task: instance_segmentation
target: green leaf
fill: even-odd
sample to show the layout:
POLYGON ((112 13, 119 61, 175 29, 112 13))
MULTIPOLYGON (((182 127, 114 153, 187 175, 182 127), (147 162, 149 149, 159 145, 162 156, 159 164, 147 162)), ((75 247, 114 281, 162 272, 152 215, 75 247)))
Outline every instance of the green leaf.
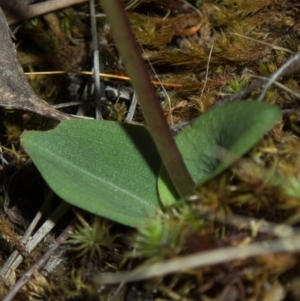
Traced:
MULTIPOLYGON (((231 165, 236 159, 240 157, 253 147, 274 125, 279 119, 281 115, 280 110, 274 106, 269 105, 265 103, 253 101, 244 101, 240 102, 229 103, 212 109, 195 120, 192 125, 187 127, 176 137, 176 141, 189 171, 195 183, 202 184, 219 174, 231 165)), ((169 205, 180 199, 179 198, 164 167, 162 166, 159 177, 158 184, 159 193, 161 200, 164 205, 169 205)))
POLYGON ((68 120, 62 122, 57 128, 48 132, 26 132, 23 137, 23 142, 25 149, 51 188, 64 200, 74 205, 93 213, 126 225, 135 227, 141 225, 147 217, 152 216, 159 205, 156 185, 157 177, 161 161, 153 141, 147 129, 144 127, 107 121, 83 120, 68 120))

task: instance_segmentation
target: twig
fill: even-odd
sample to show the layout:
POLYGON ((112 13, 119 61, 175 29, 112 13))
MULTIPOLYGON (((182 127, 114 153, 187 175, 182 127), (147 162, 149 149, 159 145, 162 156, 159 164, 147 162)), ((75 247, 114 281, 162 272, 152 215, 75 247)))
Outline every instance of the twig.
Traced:
POLYGON ((120 296, 122 292, 122 288, 124 287, 125 283, 123 282, 121 282, 117 288, 114 294, 113 295, 108 301, 114 301, 118 300, 118 299, 120 296))
POLYGON ((270 87, 276 80, 279 76, 282 76, 284 71, 286 70, 288 71, 293 68, 294 70, 295 66, 296 66, 300 67, 300 53, 299 53, 295 55, 290 59, 275 72, 274 72, 270 78, 269 82, 266 84, 258 99, 258 101, 262 101, 267 91, 270 87))
POLYGON ((132 121, 133 117, 134 114, 136 109, 137 103, 137 97, 135 92, 134 91, 130 106, 128 110, 128 112, 124 122, 129 123, 132 121))
MULTIPOLYGON (((247 87, 238 92, 234 94, 219 100, 215 105, 216 106, 222 105, 226 103, 243 99, 253 91, 261 86, 265 83, 264 79, 259 79, 252 81, 247 87)), ((296 54, 291 60, 293 60, 293 64, 289 63, 285 68, 283 68, 289 61, 274 73, 273 73, 267 78, 271 78, 282 68, 281 72, 279 76, 283 76, 282 77, 290 75, 298 69, 299 69, 300 65, 300 54, 296 54), (295 59, 296 56, 296 61, 295 59)), ((274 82, 277 78, 277 75, 274 79, 274 82)))
MULTIPOLYGON (((297 98, 300 98, 300 93, 298 93, 292 90, 280 83, 276 81, 275 80, 273 84, 285 91, 291 94, 297 98)), ((251 77, 258 79, 263 80, 267 82, 269 81, 269 78, 268 77, 258 76, 250 74, 247 74, 251 77)))
POLYGON ((245 246, 236 246, 201 252, 187 256, 173 259, 163 262, 141 267, 129 272, 109 273, 105 273, 95 276, 94 281, 102 285, 105 284, 111 284, 123 282, 127 283, 140 280, 163 276, 177 272, 184 271, 194 268, 199 268, 223 263, 267 254, 283 252, 295 252, 300 250, 300 238, 298 234, 287 238, 255 243, 245 246))
POLYGON ((269 236, 274 236, 282 238, 298 235, 300 238, 300 228, 293 227, 287 224, 278 224, 263 220, 242 216, 235 214, 229 214, 224 220, 224 216, 211 212, 203 213, 201 210, 200 214, 201 216, 213 221, 218 221, 225 224, 233 226, 239 229, 245 229, 250 230, 253 237, 257 236, 258 233, 265 233, 271 235, 269 236))
MULTIPOLYGON (((8 10, 4 10, 4 11, 7 21, 8 24, 11 25, 15 24, 21 21, 35 17, 41 15, 57 10, 61 9, 77 4, 86 2, 89 0, 49 0, 51 1, 46 1, 41 3, 30 5, 26 5, 18 6, 17 9, 9 11, 8 10)), ((10 1, 12 0, 7 0, 10 1)))
POLYGON ((128 10, 129 9, 139 2, 139 0, 133 0, 132 2, 127 5, 124 9, 124 10, 128 10))
POLYGON ((226 103, 240 100, 245 99, 246 95, 247 96, 253 91, 263 85, 265 81, 263 80, 253 80, 248 86, 234 94, 231 95, 217 101, 215 105, 213 106, 218 106, 222 105, 226 103))
POLYGON ((79 101, 74 101, 72 102, 62 103, 60 104, 52 105, 52 107, 57 109, 60 108, 70 107, 72 106, 85 105, 92 104, 91 102, 79 101))
MULTIPOLYGON (((68 74, 73 73, 71 74, 88 75, 94 75, 94 72, 88 71, 43 71, 39 72, 25 72, 24 74, 29 76, 32 75, 49 75, 64 74, 68 74)), ((126 81, 130 81, 131 80, 129 77, 120 75, 109 74, 100 72, 99 75, 105 78, 112 79, 122 80, 126 81)), ((177 88, 181 88, 184 86, 181 84, 164 82, 160 81, 155 81, 151 80, 151 83, 157 86, 158 85, 162 85, 166 87, 177 88)))
MULTIPOLYGON (((151 69, 158 80, 166 98, 167 98, 167 100, 169 108, 169 113, 171 125, 173 125, 174 122, 173 121, 171 102, 171 100, 167 91, 160 80, 152 64, 147 56, 145 58, 147 61, 151 69)), ((145 53, 145 51, 143 47, 139 41, 138 42, 144 53, 145 53)))
POLYGON ((22 287, 29 281, 31 276, 38 270, 42 268, 50 257, 66 239, 71 231, 73 230, 73 226, 69 225, 61 234, 56 240, 54 244, 49 247, 48 249, 38 261, 26 272, 21 277, 10 290, 8 294, 6 296, 2 301, 9 301, 13 300, 13 299, 22 287))
POLYGON ((295 52, 294 52, 289 49, 282 47, 274 45, 270 43, 265 42, 260 40, 254 39, 250 37, 236 33, 231 32, 228 34, 230 34, 247 39, 264 45, 272 47, 273 49, 282 51, 287 52, 293 54, 295 54, 295 52))
POLYGON ((100 73, 99 67, 100 68, 99 48, 97 38, 96 18, 95 15, 95 5, 94 0, 90 0, 90 16, 91 22, 92 42, 93 60, 94 80, 95 92, 94 94, 95 98, 96 118, 101 120, 103 119, 101 109, 101 88, 99 72, 100 73))
POLYGON ((202 98, 207 82, 208 79, 209 65, 212 53, 214 45, 215 44, 212 44, 209 55, 207 63, 206 72, 206 74, 204 84, 200 94, 199 101, 200 102, 202 98))

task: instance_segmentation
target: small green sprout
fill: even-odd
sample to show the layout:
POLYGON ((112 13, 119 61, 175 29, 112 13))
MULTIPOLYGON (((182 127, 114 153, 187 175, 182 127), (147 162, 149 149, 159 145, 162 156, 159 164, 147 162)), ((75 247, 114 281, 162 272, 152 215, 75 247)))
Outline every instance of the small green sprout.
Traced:
POLYGON ((300 183, 298 178, 294 177, 289 177, 285 180, 287 181, 283 181, 284 183, 283 187, 285 194, 293 198, 300 199, 300 183))
POLYGON ((72 246, 72 250, 76 253, 75 257, 79 258, 87 255, 90 259, 96 255, 101 256, 103 247, 115 247, 114 241, 119 235, 110 235, 110 229, 113 224, 111 221, 95 216, 91 225, 87 223, 85 219, 82 217, 78 211, 75 211, 78 219, 78 222, 75 227, 75 232, 71 234, 67 242, 68 244, 72 246))
POLYGON ((248 80, 246 79, 239 80, 233 79, 232 80, 231 79, 225 89, 225 95, 230 95, 235 93, 243 89, 248 84, 248 80))
POLYGON ((177 216, 167 213, 159 212, 156 218, 147 220, 143 227, 139 228, 137 233, 133 239, 131 239, 131 244, 134 249, 133 253, 129 256, 137 257, 141 257, 145 258, 147 262, 153 262, 169 258, 176 257, 185 249, 186 233, 187 228, 185 219, 181 215, 177 216))

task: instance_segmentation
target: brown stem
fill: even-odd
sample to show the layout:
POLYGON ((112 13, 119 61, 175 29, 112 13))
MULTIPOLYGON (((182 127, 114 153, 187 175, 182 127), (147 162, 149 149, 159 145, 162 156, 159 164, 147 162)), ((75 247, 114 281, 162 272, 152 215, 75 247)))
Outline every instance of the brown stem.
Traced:
POLYGON ((108 17, 116 45, 120 53, 127 71, 131 79, 135 91, 143 111, 144 116, 158 150, 160 154, 166 169, 181 198, 193 192, 194 183, 187 169, 180 152, 176 144, 164 115, 159 101, 157 97, 156 92, 152 84, 145 64, 141 55, 141 50, 136 41, 125 13, 122 3, 118 0, 103 0, 102 5, 108 17))

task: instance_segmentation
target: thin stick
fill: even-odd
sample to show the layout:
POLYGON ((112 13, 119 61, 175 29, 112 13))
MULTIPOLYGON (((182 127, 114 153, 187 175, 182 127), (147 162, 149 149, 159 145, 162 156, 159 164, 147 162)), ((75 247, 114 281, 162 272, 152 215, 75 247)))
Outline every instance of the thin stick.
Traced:
POLYGON ((267 254, 283 252, 295 252, 300 250, 300 238, 298 234, 287 238, 255 243, 245 246, 236 246, 201 252, 187 256, 170 260, 163 262, 141 267, 129 272, 109 273, 105 273, 95 276, 94 281, 100 284, 114 284, 114 283, 138 281, 155 277, 160 277, 177 272, 182 272, 194 268, 199 268, 223 263, 267 254))
MULTIPOLYGON (((300 98, 300 93, 298 93, 290 89, 277 81, 273 81, 275 82, 273 84, 285 91, 289 93, 298 98, 300 98)), ((258 79, 265 80, 263 81, 268 82, 269 80, 269 78, 268 77, 258 76, 251 74, 246 74, 249 75, 251 77, 258 79)))
MULTIPOLYGON (((25 75, 48 75, 65 74, 74 73, 72 74, 90 75, 94 75, 94 72, 88 71, 42 71, 40 72, 26 72, 25 75)), ((108 78, 116 79, 120 80, 131 81, 130 77, 118 75, 109 74, 100 72, 99 75, 100 76, 110 79, 108 78)), ((167 83, 159 81, 151 81, 152 84, 157 85, 162 85, 166 87, 170 87, 177 88, 183 87, 183 85, 181 84, 171 83, 167 83)))
POLYGON ((127 5, 124 9, 124 10, 128 10, 129 9, 133 6, 139 2, 139 0, 133 0, 132 2, 127 5))
POLYGON ((124 122, 129 123, 132 121, 136 108, 137 104, 137 97, 135 92, 134 91, 130 106, 128 110, 128 112, 124 122))
MULTIPOLYGON (((257 79, 258 80, 253 80, 247 87, 238 92, 234 94, 219 100, 215 105, 216 106, 222 105, 226 103, 238 100, 242 100, 243 99, 249 94, 253 91, 261 86, 265 83, 265 80, 257 79)), ((299 58, 300 54, 295 55, 298 57, 298 61, 293 61, 294 63, 285 68, 282 69, 280 76, 286 76, 290 75, 294 72, 299 69, 300 65, 299 66, 300 61, 299 58)), ((272 78, 279 70, 275 71, 277 72, 271 74, 268 78, 272 78)), ((278 78, 275 76, 274 81, 278 78)))
POLYGON ((262 41, 243 35, 237 33, 229 32, 229 34, 230 34, 247 39, 264 45, 269 46, 276 50, 279 50, 293 54, 295 54, 296 53, 290 50, 289 49, 274 45, 273 44, 262 41))
POLYGON ((121 282, 117 288, 114 294, 113 295, 108 301, 116 301, 120 296, 122 292, 122 288, 124 287, 125 283, 123 282, 121 282))
POLYGON ((92 43, 93 59, 94 79, 94 84, 95 88, 94 90, 96 114, 96 119, 103 120, 101 109, 101 93, 100 76, 98 75, 100 72, 99 68, 100 68, 99 48, 98 44, 97 35, 96 21, 95 12, 95 5, 94 0, 90 0, 90 17, 91 21, 92 43))
POLYGON ((292 65, 293 68, 298 65, 299 68, 300 66, 300 53, 299 53, 295 55, 290 59, 275 72, 271 76, 269 81, 265 86, 258 99, 258 101, 262 101, 267 91, 270 87, 276 80, 279 76, 282 76, 284 71, 286 70, 290 70, 292 65))
POLYGON ((201 216, 213 221, 218 221, 225 224, 233 226, 239 229, 246 229, 250 231, 253 238, 259 233, 266 233, 271 236, 275 236, 280 238, 284 238, 298 235, 300 238, 300 228, 293 227, 287 224, 278 224, 267 221, 248 217, 235 214, 229 214, 224 220, 224 216, 217 214, 208 212, 208 213, 199 212, 201 216))
POLYGON ((214 45, 215 44, 212 44, 209 55, 207 64, 206 71, 205 81, 202 89, 201 92, 199 100, 200 103, 201 100, 203 95, 207 82, 208 79, 209 65, 212 53, 214 45))
MULTIPOLYGON (((146 57, 146 59, 151 69, 155 75, 158 80, 166 98, 167 98, 167 100, 169 108, 169 113, 171 124, 172 125, 174 124, 173 119, 172 112, 171 101, 169 95, 166 90, 162 83, 157 75, 157 74, 153 66, 148 57, 146 57)), ((143 46, 142 46, 139 41, 139 44, 145 54, 145 52, 143 46)))
POLYGON ((48 249, 38 261, 25 273, 22 276, 15 284, 10 290, 8 294, 6 296, 2 301, 9 301, 13 300, 13 299, 19 291, 30 279, 33 274, 44 266, 50 257, 59 247, 67 238, 70 233, 73 229, 73 226, 69 225, 61 234, 56 240, 54 244, 49 247, 48 249))
POLYGON ((58 108, 62 108, 74 106, 85 105, 92 104, 92 102, 78 101, 74 101, 72 102, 62 103, 60 104, 52 105, 52 107, 58 109, 58 108))

